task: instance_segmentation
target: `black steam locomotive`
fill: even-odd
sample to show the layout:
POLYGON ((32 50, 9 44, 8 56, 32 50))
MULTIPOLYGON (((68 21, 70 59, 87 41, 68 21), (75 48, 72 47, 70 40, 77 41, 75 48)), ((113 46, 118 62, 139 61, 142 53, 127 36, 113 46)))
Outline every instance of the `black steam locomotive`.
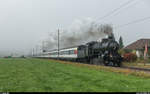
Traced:
POLYGON ((112 36, 107 37, 109 38, 104 39, 103 38, 101 42, 97 42, 95 41, 87 43, 86 45, 82 45, 78 47, 78 58, 79 56, 78 60, 81 61, 85 61, 90 63, 91 64, 103 65, 108 66, 108 65, 113 66, 121 66, 122 58, 120 54, 118 53, 119 47, 119 45, 112 36))
POLYGON ((88 44, 73 47, 65 48, 58 50, 60 51, 56 50, 44 52, 39 56, 36 57, 45 58, 49 58, 58 59, 58 58, 62 60, 67 60, 80 62, 84 62, 90 64, 102 65, 109 66, 121 66, 122 58, 120 54, 118 53, 119 47, 119 45, 115 40, 113 36, 109 36, 108 38, 103 38, 101 42, 94 41, 87 43, 88 44))

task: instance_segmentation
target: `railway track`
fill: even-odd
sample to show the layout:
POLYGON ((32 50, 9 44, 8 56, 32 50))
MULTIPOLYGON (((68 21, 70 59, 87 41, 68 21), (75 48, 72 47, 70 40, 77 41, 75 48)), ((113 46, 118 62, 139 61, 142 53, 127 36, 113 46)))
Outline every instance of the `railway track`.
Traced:
MULTIPOLYGON (((104 66, 107 67, 116 68, 123 69, 127 69, 140 71, 150 72, 150 68, 144 68, 134 67, 130 67, 124 66, 120 67, 108 66, 104 66)), ((88 65, 94 65, 103 66, 105 65, 97 64, 90 64, 88 65)), ((83 63, 79 62, 82 64, 85 64, 83 63)))
POLYGON ((150 69, 146 68, 142 68, 134 67, 123 67, 125 66, 119 68, 128 69, 134 70, 143 71, 150 72, 150 69))
MULTIPOLYGON (((150 72, 150 68, 145 68, 133 67, 124 66, 120 67, 108 66, 106 66, 104 67, 108 67, 115 68, 124 69, 128 69, 140 71, 150 72)), ((89 64, 92 65, 104 66, 100 64, 89 64)), ((80 61, 80 63, 81 63, 81 62, 80 61)))
MULTIPOLYGON (((119 67, 109 66, 105 66, 106 67, 116 68, 121 69, 127 69, 140 71, 150 72, 150 68, 145 68, 133 67, 129 67, 125 66, 119 67)), ((100 66, 104 66, 104 65, 98 65, 100 66)))

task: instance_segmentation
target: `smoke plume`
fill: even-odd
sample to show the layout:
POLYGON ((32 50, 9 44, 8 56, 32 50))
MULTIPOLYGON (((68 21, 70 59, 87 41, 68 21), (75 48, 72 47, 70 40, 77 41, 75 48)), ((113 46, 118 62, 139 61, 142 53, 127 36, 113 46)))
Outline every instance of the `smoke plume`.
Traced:
MULTIPOLYGON (((104 38, 109 35, 113 34, 113 30, 111 26, 112 25, 107 24, 103 24, 103 25, 97 23, 90 19, 85 19, 83 20, 75 20, 68 29, 61 31, 60 29, 60 48, 70 47, 79 45, 87 43, 87 42, 101 40, 103 38, 104 38)), ((48 47, 46 48, 50 50, 54 49, 57 49, 58 43, 58 37, 57 32, 52 32, 54 33, 50 33, 49 38, 46 40, 48 41, 46 47, 48 47)))

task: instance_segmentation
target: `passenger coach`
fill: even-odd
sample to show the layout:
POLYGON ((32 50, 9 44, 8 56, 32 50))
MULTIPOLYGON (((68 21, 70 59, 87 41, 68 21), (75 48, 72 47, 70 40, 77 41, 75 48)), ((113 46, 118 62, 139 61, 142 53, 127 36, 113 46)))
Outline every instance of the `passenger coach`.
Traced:
POLYGON ((50 52, 44 52, 41 57, 44 58, 42 57, 47 58, 58 58, 59 56, 59 59, 64 60, 72 60, 76 61, 78 57, 77 52, 78 54, 78 47, 76 46, 77 47, 73 47, 61 49, 60 48, 59 53, 58 55, 58 50, 48 51, 50 52))

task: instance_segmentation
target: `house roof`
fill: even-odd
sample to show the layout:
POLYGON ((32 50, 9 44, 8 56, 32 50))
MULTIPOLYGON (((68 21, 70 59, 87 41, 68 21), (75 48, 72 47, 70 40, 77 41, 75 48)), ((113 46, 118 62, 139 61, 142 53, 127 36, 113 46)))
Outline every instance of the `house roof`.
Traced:
POLYGON ((149 48, 150 46, 150 39, 141 39, 136 41, 131 44, 130 44, 123 49, 129 49, 133 50, 138 49, 143 49, 144 48, 146 43, 148 43, 149 48))

